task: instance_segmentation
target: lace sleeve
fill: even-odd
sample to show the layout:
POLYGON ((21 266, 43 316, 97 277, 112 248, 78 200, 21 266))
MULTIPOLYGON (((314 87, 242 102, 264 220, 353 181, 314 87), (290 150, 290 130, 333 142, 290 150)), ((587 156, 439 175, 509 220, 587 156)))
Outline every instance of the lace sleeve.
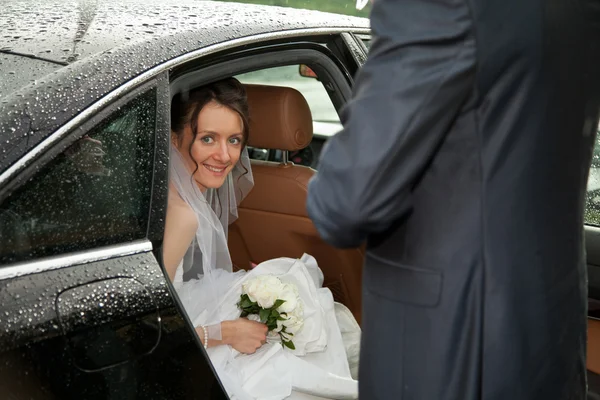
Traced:
POLYGON ((222 340, 221 323, 219 323, 214 325, 208 326, 206 327, 208 334, 209 341, 210 340, 222 340))

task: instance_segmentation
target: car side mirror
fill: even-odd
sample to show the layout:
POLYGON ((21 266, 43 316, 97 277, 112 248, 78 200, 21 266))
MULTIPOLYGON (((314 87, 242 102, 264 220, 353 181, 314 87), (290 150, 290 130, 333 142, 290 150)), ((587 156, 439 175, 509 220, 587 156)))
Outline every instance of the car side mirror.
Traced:
POLYGON ((304 77, 319 79, 317 75, 311 68, 304 64, 300 64, 299 67, 299 74, 304 77))

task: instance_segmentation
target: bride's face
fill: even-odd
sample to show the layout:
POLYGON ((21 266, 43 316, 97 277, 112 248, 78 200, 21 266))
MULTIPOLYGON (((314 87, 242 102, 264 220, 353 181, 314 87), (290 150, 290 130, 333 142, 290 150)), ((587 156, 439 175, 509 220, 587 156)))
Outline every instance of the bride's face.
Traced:
POLYGON ((222 186, 228 174, 239 160, 243 145, 243 121, 239 114, 227 107, 213 101, 207 104, 198 115, 197 128, 197 134, 194 138, 190 123, 186 126, 180 148, 180 152, 185 159, 190 172, 194 172, 194 179, 202 191, 211 188, 217 188, 222 186))

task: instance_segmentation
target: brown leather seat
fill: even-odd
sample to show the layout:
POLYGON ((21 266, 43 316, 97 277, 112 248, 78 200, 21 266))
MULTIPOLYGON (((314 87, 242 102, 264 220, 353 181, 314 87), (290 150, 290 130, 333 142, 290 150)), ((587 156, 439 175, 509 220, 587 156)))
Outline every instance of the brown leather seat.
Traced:
POLYGON ((588 332, 587 355, 587 369, 597 374, 600 374, 600 320, 588 318, 588 332))
MULTIPOLYGON (((361 309, 361 279, 364 253, 363 249, 336 249, 321 240, 305 209, 308 182, 316 171, 309 167, 265 161, 251 160, 255 186, 240 206, 238 219, 229 229, 229 245, 233 263, 239 268, 249 269, 250 262, 259 263, 276 257, 289 257, 298 258, 307 253, 315 257, 325 276, 324 285, 330 288, 336 300, 346 305, 360 323, 361 309)), ((307 102, 299 92, 292 88, 255 85, 246 85, 250 110, 250 128, 249 147, 294 151, 307 147, 312 139, 312 116, 307 102)))

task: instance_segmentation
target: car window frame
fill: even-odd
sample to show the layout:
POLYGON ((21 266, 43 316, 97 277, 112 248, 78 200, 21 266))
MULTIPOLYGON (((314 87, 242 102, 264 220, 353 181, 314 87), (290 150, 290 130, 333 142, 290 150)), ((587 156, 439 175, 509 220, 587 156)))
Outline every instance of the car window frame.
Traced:
POLYGON ((333 103, 337 110, 350 98, 353 79, 346 66, 331 50, 317 43, 306 40, 300 40, 296 42, 289 42, 279 45, 273 45, 266 43, 262 46, 257 46, 250 51, 246 50, 230 54, 228 56, 204 66, 195 67, 185 72, 176 71, 170 83, 171 97, 179 90, 183 90, 190 87, 201 86, 218 80, 228 76, 232 76, 267 68, 304 63, 313 66, 322 73, 320 77, 325 79, 329 82, 335 82, 333 89, 334 96, 330 96, 333 103), (332 69, 340 72, 333 78, 330 73, 332 69))
MULTIPOLYGON (((31 163, 14 175, 0 189, 0 204, 19 188, 28 184, 31 178, 74 143, 98 127, 103 125, 110 118, 122 107, 130 103, 135 99, 151 90, 155 90, 154 96, 156 117, 154 135, 154 152, 156 153, 157 130, 159 113, 159 109, 162 105, 159 95, 161 86, 165 86, 166 78, 164 74, 152 79, 124 94, 117 99, 104 105, 98 112, 91 114, 80 123, 63 132, 57 130, 48 137, 60 134, 60 138, 56 139, 52 146, 37 155, 31 163)), ((145 223, 145 227, 142 238, 132 241, 120 241, 106 245, 58 253, 51 256, 44 256, 12 262, 1 266, 0 270, 15 265, 26 265, 51 259, 57 260, 87 253, 102 253, 102 249, 113 249, 117 252, 119 247, 126 247, 134 243, 141 244, 148 241, 148 231, 151 219, 147 217, 145 223)), ((146 212, 151 216, 154 192, 154 184, 157 165, 156 155, 151 158, 151 177, 150 181, 153 186, 150 191, 150 198, 146 212)), ((141 245, 141 247, 147 248, 149 246, 141 245)), ((59 261, 56 265, 63 265, 59 261)))
MULTIPOLYGON (((245 73, 266 69, 292 65, 305 64, 314 70, 317 75, 339 117, 341 110, 352 94, 353 76, 355 66, 348 63, 357 63, 356 59, 348 57, 349 49, 339 49, 348 40, 356 40, 347 32, 342 32, 332 37, 324 38, 320 36, 308 37, 300 37, 295 40, 289 40, 284 43, 273 43, 266 41, 250 49, 242 48, 220 59, 212 60, 207 66, 191 64, 173 72, 174 77, 171 81, 171 97, 179 90, 204 85, 227 76, 235 76, 245 73), (345 53, 340 56, 340 51, 345 53)), ((322 137, 315 134, 315 139, 326 141, 329 137, 322 137)), ((363 52, 358 46, 353 52, 363 52)), ((268 151, 267 156, 271 159, 270 155, 274 151, 268 151)))

